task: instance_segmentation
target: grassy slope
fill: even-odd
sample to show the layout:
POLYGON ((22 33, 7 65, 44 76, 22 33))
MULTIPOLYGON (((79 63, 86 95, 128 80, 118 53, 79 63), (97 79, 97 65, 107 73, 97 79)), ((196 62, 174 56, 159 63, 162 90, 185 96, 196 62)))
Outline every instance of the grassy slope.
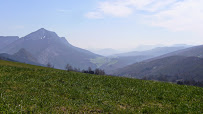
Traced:
POLYGON ((0 111, 17 112, 25 112, 32 111, 37 113, 54 112, 52 113, 75 112, 94 112, 98 113, 102 112, 127 113, 146 113, 148 112, 153 113, 157 112, 174 113, 203 113, 203 88, 188 86, 183 86, 167 83, 148 81, 117 77, 105 76, 98 76, 86 74, 78 73, 40 67, 18 63, 2 61, 0 61, 0 111))

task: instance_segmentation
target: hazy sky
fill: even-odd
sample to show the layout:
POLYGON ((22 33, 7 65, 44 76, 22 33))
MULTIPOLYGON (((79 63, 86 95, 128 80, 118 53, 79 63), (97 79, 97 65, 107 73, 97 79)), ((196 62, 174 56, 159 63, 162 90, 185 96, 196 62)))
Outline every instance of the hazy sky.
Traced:
POLYGON ((43 28, 54 31, 60 36, 65 36, 70 43, 81 48, 112 48, 116 49, 121 48, 133 48, 139 45, 146 44, 144 45, 153 44, 163 44, 167 45, 174 44, 203 44, 203 0, 0 0, 0 36, 16 35, 22 37, 40 28, 43 28))

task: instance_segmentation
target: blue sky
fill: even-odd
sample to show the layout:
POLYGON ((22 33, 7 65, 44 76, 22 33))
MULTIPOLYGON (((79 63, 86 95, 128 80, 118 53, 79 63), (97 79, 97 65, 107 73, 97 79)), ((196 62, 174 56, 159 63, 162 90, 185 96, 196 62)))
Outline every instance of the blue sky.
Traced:
POLYGON ((126 48, 134 48, 139 45, 147 45, 162 44, 166 45, 179 44, 203 44, 203 7, 202 9, 203 0, 0 0, 0 35, 3 36, 16 35, 22 37, 40 28, 45 28, 49 30, 54 31, 60 36, 65 36, 70 43, 81 48, 112 48, 117 49, 126 48))

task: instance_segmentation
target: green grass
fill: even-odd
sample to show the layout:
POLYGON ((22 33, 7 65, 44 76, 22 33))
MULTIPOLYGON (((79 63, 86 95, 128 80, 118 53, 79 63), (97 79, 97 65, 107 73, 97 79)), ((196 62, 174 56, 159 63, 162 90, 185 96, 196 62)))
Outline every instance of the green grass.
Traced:
POLYGON ((116 58, 110 58, 102 57, 98 57, 94 59, 90 59, 90 62, 95 64, 98 66, 96 67, 101 67, 102 65, 107 64, 108 66, 111 65, 115 64, 119 61, 117 60, 112 60, 116 58))
POLYGON ((203 113, 203 88, 188 86, 166 83, 150 81, 139 80, 127 78, 104 76, 99 76, 80 73, 70 72, 59 70, 35 66, 12 62, 0 61, 0 112, 19 113, 27 113, 31 112, 36 113, 85 113, 83 112, 92 113, 104 113, 108 112, 113 113, 199 113, 199 114, 203 113))

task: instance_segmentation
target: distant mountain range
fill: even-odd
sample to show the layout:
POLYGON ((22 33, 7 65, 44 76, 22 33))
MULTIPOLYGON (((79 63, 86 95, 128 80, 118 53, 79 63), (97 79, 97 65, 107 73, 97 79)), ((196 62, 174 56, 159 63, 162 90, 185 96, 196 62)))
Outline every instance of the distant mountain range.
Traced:
POLYGON ((108 56, 115 55, 116 54, 124 52, 122 51, 121 51, 109 48, 104 48, 106 49, 88 49, 92 52, 103 56, 108 56))
POLYGON ((116 56, 149 56, 154 57, 166 54, 172 52, 183 49, 187 48, 187 46, 175 46, 173 47, 157 47, 149 50, 143 51, 135 51, 124 53, 114 55, 116 56))
MULTIPOLYGON (((87 69, 89 67, 95 68, 97 66, 90 62, 90 59, 92 59, 100 56, 89 51, 79 48, 76 47, 70 44, 64 37, 60 37, 54 32, 49 31, 43 28, 40 29, 24 37, 17 39, 16 37, 16 40, 9 43, 5 46, 3 46, 0 50, 1 53, 13 54, 17 52, 23 48, 24 49, 25 49, 37 59, 38 63, 45 65, 49 63, 55 66, 55 68, 64 69, 66 64, 70 64, 75 67, 83 69, 87 69)), ((9 38, 6 39, 10 39, 10 36, 9 38)))
POLYGON ((153 49, 159 47, 165 47, 165 45, 161 44, 158 44, 154 45, 140 45, 133 49, 132 51, 145 51, 153 49))
MULTIPOLYGON (((119 68, 122 68, 129 65, 146 60, 151 59, 155 57, 157 57, 161 55, 162 55, 179 50, 181 50, 187 48, 186 46, 184 47, 180 46, 182 47, 158 47, 150 50, 144 51, 136 51, 125 53, 117 54, 113 56, 105 58, 108 59, 108 62, 105 61, 101 66, 100 64, 100 68, 105 70, 107 72, 105 73, 111 74, 113 70, 115 70, 119 68)), ((101 61, 98 61, 102 59, 100 59, 98 60, 94 60, 97 61, 101 64, 101 61)))
POLYGON ((188 48, 176 51, 162 55, 148 60, 149 61, 158 59, 170 56, 180 56, 191 57, 191 56, 203 58, 203 45, 199 45, 201 46, 195 46, 188 48))
POLYGON ((189 80, 193 79, 199 81, 203 81, 203 46, 197 46, 193 47, 177 51, 173 52, 157 57, 147 60, 137 63, 115 70, 114 73, 115 75, 131 77, 140 78, 148 77, 147 78, 157 79, 161 76, 163 76, 169 80, 179 80, 177 79, 189 80))

